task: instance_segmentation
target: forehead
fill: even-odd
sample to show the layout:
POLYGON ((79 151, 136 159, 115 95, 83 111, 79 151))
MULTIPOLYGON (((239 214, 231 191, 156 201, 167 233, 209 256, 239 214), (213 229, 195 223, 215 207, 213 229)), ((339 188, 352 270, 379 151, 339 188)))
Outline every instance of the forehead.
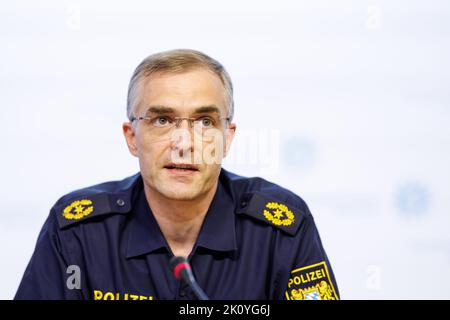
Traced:
POLYGON ((181 73, 156 73, 143 79, 139 88, 136 93, 138 101, 138 112, 144 112, 149 106, 156 105, 169 107, 180 113, 188 113, 202 106, 214 105, 218 107, 223 114, 227 114, 226 92, 222 83, 219 77, 211 71, 204 69, 195 69, 190 71, 181 73))

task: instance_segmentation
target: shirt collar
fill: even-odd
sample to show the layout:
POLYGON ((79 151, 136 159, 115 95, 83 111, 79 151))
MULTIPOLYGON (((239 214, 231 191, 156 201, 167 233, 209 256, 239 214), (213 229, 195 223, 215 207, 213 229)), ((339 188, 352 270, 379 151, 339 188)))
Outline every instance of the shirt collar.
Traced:
POLYGON ((207 213, 199 234, 196 247, 201 247, 212 250, 224 252, 237 250, 235 226, 235 203, 231 195, 227 190, 227 181, 222 169, 215 195, 207 213))
POLYGON ((136 195, 133 205, 133 214, 129 226, 129 232, 126 256, 127 258, 139 256, 163 248, 169 248, 148 204, 143 187, 142 177, 140 182, 137 186, 136 195))
MULTIPOLYGON (((216 192, 206 215, 202 226, 194 249, 194 254, 197 247, 200 247, 214 251, 224 252, 237 250, 235 226, 235 204, 231 194, 227 191, 226 184, 226 178, 222 170, 219 180, 216 192)), ((129 226, 129 233, 126 254, 127 258, 134 257, 149 253, 164 248, 169 251, 169 247, 152 213, 145 196, 142 179, 140 177, 140 183, 137 184, 136 196, 133 205, 133 214, 129 226)))

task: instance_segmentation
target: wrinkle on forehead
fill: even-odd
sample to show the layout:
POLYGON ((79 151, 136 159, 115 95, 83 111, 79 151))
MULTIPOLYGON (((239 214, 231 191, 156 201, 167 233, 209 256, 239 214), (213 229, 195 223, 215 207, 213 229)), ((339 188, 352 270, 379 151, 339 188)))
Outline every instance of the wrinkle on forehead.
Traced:
MULTIPOLYGON (((145 110, 145 114, 151 113, 158 114, 172 114, 176 113, 176 109, 168 106, 156 105, 152 105, 154 106, 149 106, 144 108, 145 110)), ((206 105, 204 106, 195 107, 191 112, 193 115, 198 114, 209 114, 214 113, 220 115, 221 111, 219 107, 215 105, 206 105)))
POLYGON ((219 77, 213 73, 207 70, 200 69, 178 74, 156 73, 142 80, 136 94, 140 96, 135 98, 139 100, 135 110, 145 112, 148 107, 152 105, 156 105, 168 107, 175 109, 179 112, 194 112, 197 108, 209 106, 215 106, 220 110, 222 114, 227 114, 228 111, 226 91, 219 77))

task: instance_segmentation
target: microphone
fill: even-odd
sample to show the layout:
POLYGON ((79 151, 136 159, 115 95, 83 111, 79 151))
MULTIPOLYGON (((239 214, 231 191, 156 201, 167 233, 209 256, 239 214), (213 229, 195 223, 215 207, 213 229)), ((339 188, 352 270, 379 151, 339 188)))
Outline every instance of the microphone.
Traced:
POLYGON ((199 300, 210 300, 207 296, 197 283, 192 272, 191 266, 188 262, 184 257, 174 256, 170 261, 169 265, 172 272, 177 280, 182 280, 188 284, 193 291, 196 296, 199 300))

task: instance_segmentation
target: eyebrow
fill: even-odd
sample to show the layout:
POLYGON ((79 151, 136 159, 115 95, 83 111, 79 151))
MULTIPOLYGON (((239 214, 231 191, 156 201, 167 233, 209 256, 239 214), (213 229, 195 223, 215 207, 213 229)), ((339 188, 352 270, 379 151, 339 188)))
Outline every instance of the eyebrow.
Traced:
POLYGON ((217 106, 213 105, 205 105, 207 106, 202 106, 196 109, 195 108, 194 114, 207 113, 215 113, 220 114, 220 110, 217 106))
POLYGON ((161 114, 165 114, 174 113, 175 111, 174 109, 169 107, 157 105, 158 106, 151 106, 147 109, 146 113, 153 112, 151 113, 161 114))
MULTIPOLYGON (((152 106, 148 107, 146 113, 150 113, 148 112, 159 114, 171 114, 175 113, 176 110, 170 107, 165 106, 161 105, 154 105, 156 106, 152 106)), ((215 113, 220 114, 220 109, 215 105, 206 105, 196 108, 193 113, 194 114, 215 113)))

